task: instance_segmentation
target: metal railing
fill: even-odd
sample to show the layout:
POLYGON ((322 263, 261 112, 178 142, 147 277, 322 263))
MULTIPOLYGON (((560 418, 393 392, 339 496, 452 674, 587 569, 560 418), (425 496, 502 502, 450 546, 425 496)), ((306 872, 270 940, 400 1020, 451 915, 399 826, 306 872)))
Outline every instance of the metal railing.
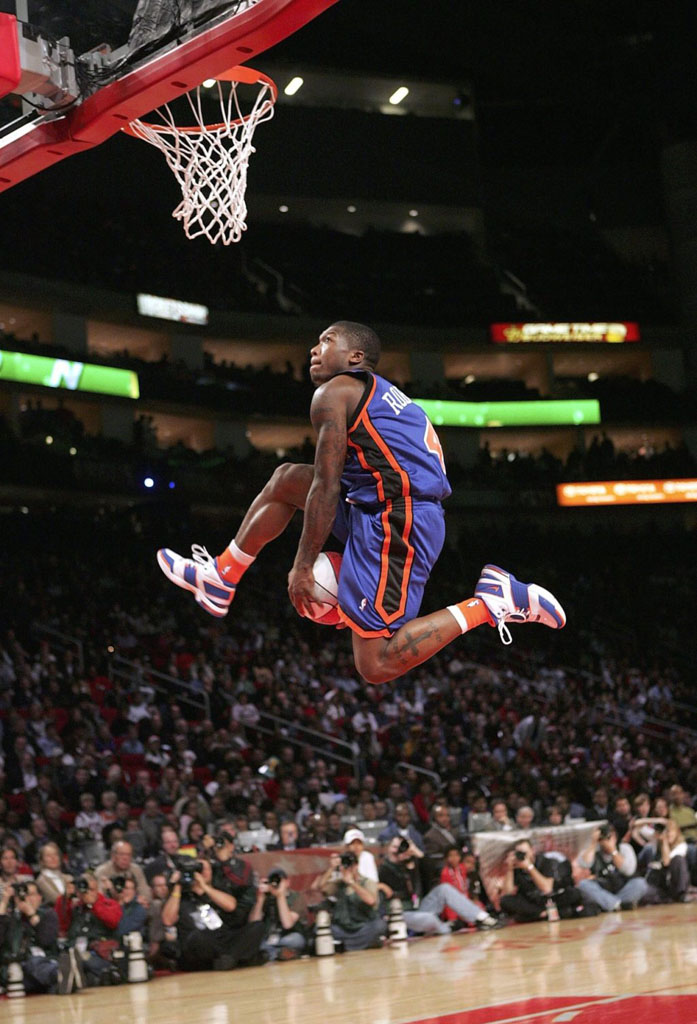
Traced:
POLYGON ((404 762, 398 762, 395 768, 402 768, 412 771, 430 778, 434 781, 437 790, 441 788, 442 781, 438 773, 424 768, 415 764, 404 762))
POLYGON ((33 626, 35 631, 53 639, 54 644, 64 651, 74 647, 76 654, 78 671, 82 675, 84 671, 84 650, 82 641, 75 637, 63 633, 52 627, 38 623, 33 626))
POLYGON ((119 655, 115 654, 110 656, 109 673, 111 679, 120 679, 128 683, 130 688, 148 685, 159 694, 170 696, 174 694, 178 702, 202 711, 205 718, 210 718, 210 703, 208 695, 205 691, 200 691, 187 682, 158 671, 148 666, 126 659, 119 655))
POLYGON ((352 744, 329 733, 319 731, 267 712, 260 712, 259 722, 250 727, 268 735, 277 736, 289 743, 300 743, 326 758, 350 766, 355 780, 359 781, 360 773, 359 755, 355 752, 352 744), (337 749, 343 749, 345 753, 339 753, 337 749))

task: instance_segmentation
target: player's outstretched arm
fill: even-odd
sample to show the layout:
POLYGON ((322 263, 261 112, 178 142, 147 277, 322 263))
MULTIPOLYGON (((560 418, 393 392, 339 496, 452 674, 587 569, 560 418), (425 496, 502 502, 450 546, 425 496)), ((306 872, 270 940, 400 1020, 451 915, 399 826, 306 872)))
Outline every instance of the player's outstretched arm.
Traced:
POLYGON ((346 457, 348 410, 354 408, 362 388, 357 382, 345 377, 336 377, 316 389, 311 408, 311 419, 317 435, 313 480, 305 503, 303 529, 293 566, 288 579, 289 598, 298 612, 303 615, 307 606, 313 599, 314 578, 312 568, 331 530, 340 494, 340 481, 346 457))

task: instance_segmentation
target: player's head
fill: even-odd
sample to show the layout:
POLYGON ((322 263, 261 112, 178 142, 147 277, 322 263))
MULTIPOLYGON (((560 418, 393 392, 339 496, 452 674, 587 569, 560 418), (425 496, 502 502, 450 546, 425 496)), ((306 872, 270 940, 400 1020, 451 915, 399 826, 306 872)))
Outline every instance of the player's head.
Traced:
POLYGON ((317 343, 311 350, 310 378, 317 387, 338 374, 347 370, 366 368, 372 370, 377 366, 380 355, 380 341, 376 333, 365 325, 349 321, 337 321, 322 332, 317 343))

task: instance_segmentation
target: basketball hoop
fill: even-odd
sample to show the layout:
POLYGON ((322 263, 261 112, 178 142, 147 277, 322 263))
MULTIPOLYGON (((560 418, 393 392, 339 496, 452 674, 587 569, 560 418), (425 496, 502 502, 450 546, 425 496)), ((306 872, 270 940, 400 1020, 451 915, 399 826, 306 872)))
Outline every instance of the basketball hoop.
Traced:
POLYGON ((257 125, 273 116, 277 92, 276 84, 264 74, 247 67, 238 66, 216 77, 215 87, 220 105, 220 121, 208 125, 202 108, 202 99, 209 94, 200 86, 185 94, 195 122, 189 126, 179 126, 168 103, 157 109, 159 124, 135 119, 124 131, 157 147, 162 151, 181 188, 183 198, 171 215, 182 222, 186 236, 191 239, 204 235, 213 244, 220 242, 225 245, 238 242, 246 226, 247 209, 245 199, 249 158, 254 151, 252 140, 257 125), (238 90, 240 84, 260 87, 249 113, 244 113, 238 90))

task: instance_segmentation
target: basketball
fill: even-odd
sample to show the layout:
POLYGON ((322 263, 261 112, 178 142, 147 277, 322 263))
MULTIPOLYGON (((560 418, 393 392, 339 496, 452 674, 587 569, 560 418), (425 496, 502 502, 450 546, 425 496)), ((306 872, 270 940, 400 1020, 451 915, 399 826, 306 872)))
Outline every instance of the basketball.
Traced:
POLYGON ((305 616, 319 624, 335 626, 342 621, 339 614, 337 597, 342 556, 338 552, 320 552, 313 566, 313 573, 315 581, 315 594, 317 601, 312 603, 309 614, 305 616))

